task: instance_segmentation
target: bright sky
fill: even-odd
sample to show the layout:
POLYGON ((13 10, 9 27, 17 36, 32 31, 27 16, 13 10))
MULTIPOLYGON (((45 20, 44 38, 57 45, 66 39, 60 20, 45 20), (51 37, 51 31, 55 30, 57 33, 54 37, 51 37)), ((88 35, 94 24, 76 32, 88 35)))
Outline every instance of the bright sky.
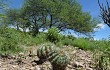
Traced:
MULTIPOLYGON (((83 7, 83 11, 87 11, 91 13, 92 17, 98 17, 99 14, 100 16, 100 9, 97 1, 99 0, 79 0, 80 3, 83 7)), ((99 31, 95 33, 95 37, 96 39, 100 39, 104 38, 108 39, 108 37, 110 34, 110 29, 107 25, 101 24, 98 25, 101 26, 101 29, 97 30, 99 31)), ((104 3, 102 4, 106 5, 106 0, 100 0, 100 3, 104 3)), ((108 0, 109 2, 109 6, 110 4, 110 0, 108 0)), ((103 23, 103 22, 102 21, 102 23, 103 23)))
MULTIPOLYGON (((79 0, 80 4, 82 5, 83 11, 90 12, 90 13, 92 16, 93 17, 98 17, 99 14, 100 16, 100 10, 97 0, 79 0)), ((96 32, 94 38, 96 39, 100 39, 104 38, 108 39, 108 37, 110 34, 110 29, 107 25, 101 24, 97 25, 101 27, 102 28, 97 31, 99 32, 96 32)), ((13 8, 20 8, 22 5, 23 0, 10 0, 12 3, 9 5, 13 8)), ((106 1, 105 3, 106 0, 100 0, 100 2, 104 4, 105 5, 106 5, 106 1)), ((110 6, 110 2, 109 0, 109 4, 110 6)))

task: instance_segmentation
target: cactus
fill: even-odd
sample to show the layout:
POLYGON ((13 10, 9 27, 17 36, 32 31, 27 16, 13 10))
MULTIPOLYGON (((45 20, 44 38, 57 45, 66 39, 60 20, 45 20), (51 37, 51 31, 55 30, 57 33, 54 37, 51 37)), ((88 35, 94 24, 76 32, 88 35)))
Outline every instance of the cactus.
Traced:
POLYGON ((55 45, 50 43, 45 43, 41 45, 40 45, 38 49, 37 50, 37 56, 41 59, 47 59, 48 55, 48 53, 49 53, 55 49, 55 45))
POLYGON ((65 70, 67 65, 70 61, 69 55, 68 57, 67 55, 64 51, 60 50, 59 51, 59 47, 58 49, 54 44, 49 43, 45 43, 45 44, 40 45, 38 49, 37 50, 37 56, 38 56, 40 60, 39 59, 40 64, 41 64, 47 60, 50 61, 53 67, 53 70, 65 70))
POLYGON ((53 70, 65 70, 67 65, 70 61, 69 55, 68 57, 64 51, 51 51, 53 52, 49 53, 49 55, 48 59, 51 63, 53 67, 53 70))

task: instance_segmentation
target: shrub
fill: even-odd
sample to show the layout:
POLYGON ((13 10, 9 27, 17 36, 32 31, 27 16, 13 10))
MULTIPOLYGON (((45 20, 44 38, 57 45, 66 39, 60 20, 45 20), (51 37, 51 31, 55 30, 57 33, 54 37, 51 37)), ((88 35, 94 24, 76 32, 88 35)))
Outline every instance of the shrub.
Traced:
POLYGON ((98 41, 94 41, 94 47, 100 51, 104 51, 110 48, 110 45, 108 41, 104 40, 100 40, 98 41))
POLYGON ((37 35, 36 38, 36 43, 39 44, 46 42, 48 42, 46 38, 46 34, 45 33, 41 33, 37 35))
POLYGON ((0 46, 0 53, 3 54, 7 54, 16 53, 21 51, 24 49, 21 47, 19 47, 18 43, 19 45, 19 36, 18 38, 19 34, 18 36, 16 32, 14 29, 8 28, 3 28, 1 29, 0 30, 0 39, 1 37, 0 43, 1 41, 0 46))
POLYGON ((66 38, 73 40, 74 40, 76 39, 77 38, 72 35, 67 35, 66 38))
POLYGON ((81 49, 85 50, 89 50, 87 49, 92 50, 96 47, 94 47, 94 43, 90 41, 83 38, 77 38, 79 39, 75 39, 73 42, 73 46, 78 47, 81 49))
POLYGON ((110 52, 108 53, 109 52, 104 53, 106 52, 102 53, 96 60, 97 64, 96 63, 96 68, 94 69, 99 70, 110 70, 110 52))
POLYGON ((3 54, 7 54, 5 55, 9 54, 13 54, 23 51, 23 48, 19 46, 16 40, 12 38, 5 38, 5 40, 2 40, 2 42, 0 46, 0 53, 3 54))
POLYGON ((62 35, 60 34, 58 29, 56 28, 50 28, 48 31, 47 35, 47 39, 51 42, 55 43, 59 42, 62 38, 62 35))
POLYGON ((60 41, 56 43, 56 46, 61 47, 63 47, 63 45, 62 41, 60 41))
POLYGON ((73 43, 73 40, 68 38, 66 38, 62 40, 62 44, 65 45, 71 45, 72 47, 73 43))

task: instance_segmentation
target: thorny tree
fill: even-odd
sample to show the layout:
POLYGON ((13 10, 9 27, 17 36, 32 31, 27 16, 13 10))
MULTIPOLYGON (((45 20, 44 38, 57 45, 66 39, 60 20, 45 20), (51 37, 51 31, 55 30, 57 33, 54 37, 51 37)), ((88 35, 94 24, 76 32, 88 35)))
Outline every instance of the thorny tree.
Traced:
POLYGON ((107 24, 110 28, 110 7, 108 1, 109 0, 106 0, 107 6, 104 6, 103 3, 101 5, 99 0, 98 0, 98 2, 100 9, 101 13, 100 11, 101 16, 100 16, 106 25, 107 24))

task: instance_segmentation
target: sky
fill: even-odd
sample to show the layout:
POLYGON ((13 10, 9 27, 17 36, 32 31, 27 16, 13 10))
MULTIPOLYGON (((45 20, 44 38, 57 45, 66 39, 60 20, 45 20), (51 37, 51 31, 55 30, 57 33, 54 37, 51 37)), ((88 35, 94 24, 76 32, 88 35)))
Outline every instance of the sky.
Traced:
MULTIPOLYGON (((86 12, 90 12, 90 13, 94 19, 95 16, 96 17, 98 17, 100 14, 100 10, 97 0, 79 0, 79 2, 82 6, 83 11, 86 12)), ((104 38, 107 39, 108 39, 108 38, 110 34, 110 29, 107 25, 102 22, 99 24, 97 25, 100 26, 100 29, 97 30, 97 32, 95 32, 94 36, 94 40, 95 39, 99 40, 104 38)), ((20 8, 22 6, 23 2, 23 0, 9 0, 13 3, 10 3, 10 7, 13 8, 20 8)), ((106 0, 100 0, 100 3, 104 3, 102 4, 106 5, 106 1, 105 3, 106 0)), ((109 5, 110 5, 110 1, 108 0, 109 1, 109 5)))
MULTIPOLYGON (((97 1, 99 0, 79 0, 80 4, 82 5, 83 11, 87 12, 91 12, 89 13, 93 16, 91 17, 98 17, 100 14, 100 9, 97 1)), ((108 38, 110 34, 110 29, 105 23, 104 25, 102 21, 101 20, 101 24, 97 25, 101 27, 97 32, 95 32, 94 36, 95 34, 94 38, 97 39, 104 39, 102 38, 108 39, 108 38)), ((104 3, 102 4, 106 5, 106 0, 100 0, 100 3, 104 3)), ((110 4, 110 0, 108 0, 109 2, 109 6, 110 4)))

